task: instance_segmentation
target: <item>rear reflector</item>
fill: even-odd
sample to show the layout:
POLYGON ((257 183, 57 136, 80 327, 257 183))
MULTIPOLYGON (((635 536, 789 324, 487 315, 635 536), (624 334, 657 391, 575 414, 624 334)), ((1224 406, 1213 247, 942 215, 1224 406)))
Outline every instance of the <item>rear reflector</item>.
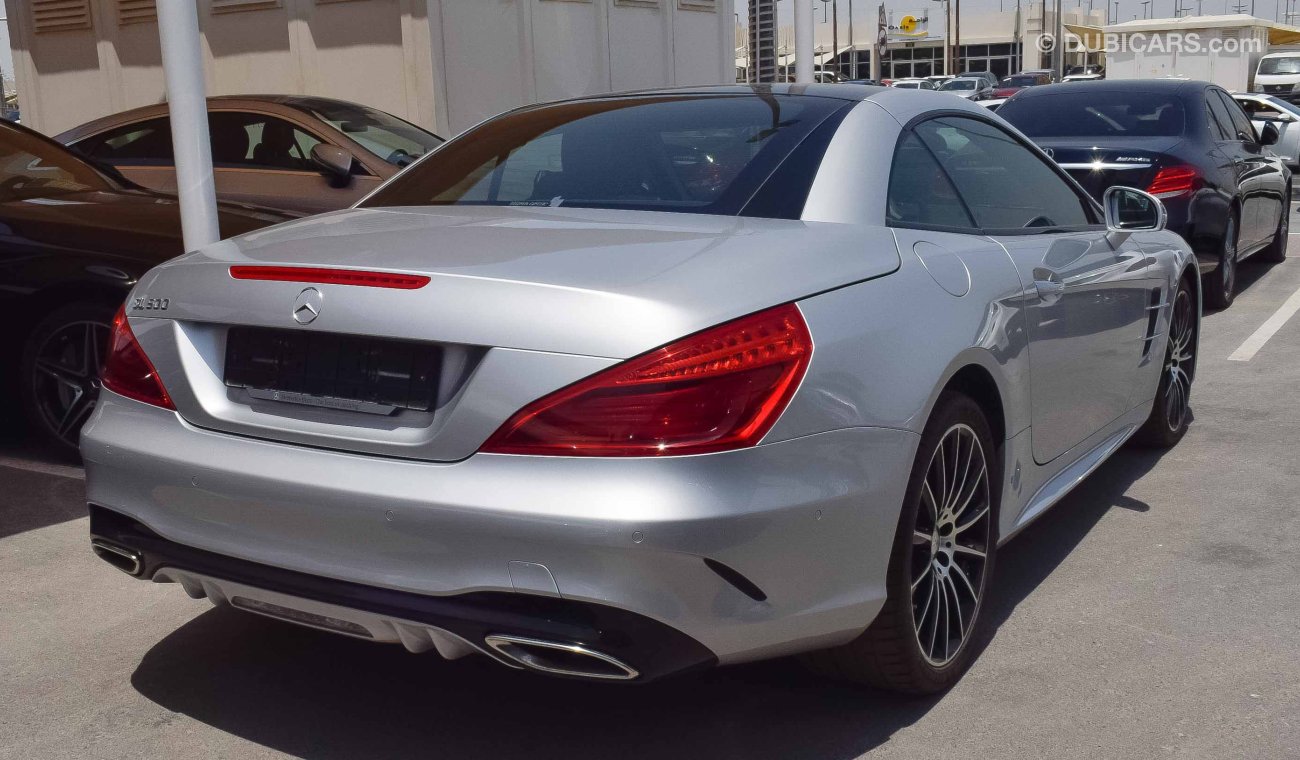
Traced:
POLYGON ((171 410, 175 407, 152 364, 136 339, 128 323, 123 305, 114 317, 108 354, 101 378, 102 387, 115 393, 138 401, 171 410))
POLYGON ((714 327, 617 365, 530 404, 507 421, 481 448, 484 453, 613 457, 697 454, 754 446, 773 426, 794 394, 810 361, 813 343, 798 307, 788 304, 714 327))
POLYGON ((300 267, 260 266, 232 266, 229 273, 233 279, 299 282, 321 284, 332 284, 409 290, 421 288, 431 282, 428 276, 352 270, 300 267))
POLYGON ((1147 192, 1157 197, 1172 197, 1193 191, 1199 186, 1200 178, 1199 172, 1192 166, 1172 166, 1160 169, 1147 188, 1147 192))

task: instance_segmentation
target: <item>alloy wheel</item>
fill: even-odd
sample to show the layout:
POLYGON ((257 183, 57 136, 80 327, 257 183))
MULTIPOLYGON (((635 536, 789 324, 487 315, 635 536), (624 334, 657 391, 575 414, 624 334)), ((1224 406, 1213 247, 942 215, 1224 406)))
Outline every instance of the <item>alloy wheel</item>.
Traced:
POLYGON ((37 349, 31 380, 39 413, 48 428, 69 445, 76 447, 81 427, 92 412, 99 394, 101 373, 111 330, 110 325, 98 321, 80 320, 63 324, 48 335, 37 349))
POLYGON ((1237 263, 1236 258, 1236 239, 1235 220, 1230 219, 1224 236, 1222 270, 1220 274, 1224 293, 1230 294, 1234 293, 1237 263))
POLYGON ((910 578, 913 626, 922 655, 932 666, 942 666, 953 660, 968 641, 984 594, 991 527, 989 472, 986 456, 977 434, 970 426, 958 423, 947 430, 933 452, 922 486, 921 499, 914 528, 910 578))
POLYGON ((1178 431, 1183 427, 1189 408, 1191 380, 1189 370, 1194 360, 1195 343, 1194 338, 1195 321, 1189 291, 1180 288, 1173 307, 1169 332, 1169 349, 1165 369, 1167 380, 1164 400, 1166 423, 1172 431, 1178 431))

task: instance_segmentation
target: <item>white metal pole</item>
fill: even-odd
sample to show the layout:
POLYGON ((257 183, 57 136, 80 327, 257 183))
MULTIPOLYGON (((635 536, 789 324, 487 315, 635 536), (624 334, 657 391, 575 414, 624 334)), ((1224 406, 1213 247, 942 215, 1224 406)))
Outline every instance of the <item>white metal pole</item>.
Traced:
POLYGON ((191 0, 157 0, 157 10, 162 57, 169 108, 184 246, 188 252, 220 240, 214 183, 197 10, 197 4, 191 0))
POLYGON ((814 82, 814 21, 812 0, 795 0, 794 9, 796 72, 796 82, 805 84, 814 82))

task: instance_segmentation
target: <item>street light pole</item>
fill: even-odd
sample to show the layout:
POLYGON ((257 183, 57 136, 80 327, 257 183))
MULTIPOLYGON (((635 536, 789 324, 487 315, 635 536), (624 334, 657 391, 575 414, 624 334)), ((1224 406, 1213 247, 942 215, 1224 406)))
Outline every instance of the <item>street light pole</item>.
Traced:
POLYGON ((156 4, 163 66, 169 110, 184 247, 189 252, 220 240, 213 174, 200 36, 196 3, 184 0, 165 0, 156 4))
POLYGON ((813 36, 814 20, 812 0, 794 0, 794 20, 796 71, 795 83, 806 84, 814 83, 814 40, 813 36))

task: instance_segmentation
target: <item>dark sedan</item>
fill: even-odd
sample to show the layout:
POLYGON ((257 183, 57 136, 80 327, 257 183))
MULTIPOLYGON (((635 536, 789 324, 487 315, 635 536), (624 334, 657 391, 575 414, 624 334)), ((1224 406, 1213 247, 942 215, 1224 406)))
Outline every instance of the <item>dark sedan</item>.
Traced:
POLYGON ((1291 174, 1282 161, 1265 148, 1278 140, 1277 130, 1269 125, 1257 133, 1248 116, 1225 90, 1203 81, 1129 80, 1061 84, 1021 91, 1005 103, 997 113, 1053 155, 1056 161, 1098 199, 1113 185, 1137 186, 1162 199, 1168 211, 1168 228, 1182 235, 1199 255, 1206 305, 1221 308, 1230 305, 1235 295, 1237 262, 1257 253, 1266 261, 1277 262, 1286 258, 1291 174))
MULTIPOLYGON (((75 455, 80 427, 93 408, 99 389, 99 373, 114 313, 141 275, 152 267, 183 252, 177 199, 136 187, 107 169, 79 158, 55 142, 21 126, 0 122, 0 303, 9 319, 2 336, 5 366, 19 369, 4 374, 37 432, 68 454, 75 455)), ((223 237, 239 234, 294 217, 285 213, 222 203, 219 223, 223 237)))
MULTIPOLYGON (((313 97, 259 95, 210 98, 207 104, 217 198, 312 214, 351 206, 396 173, 444 141, 438 136, 382 111, 349 102, 313 97)), ((56 140, 97 161, 111 165, 135 183, 162 192, 175 192, 176 186, 168 108, 161 103, 98 119, 58 135, 56 140)))

